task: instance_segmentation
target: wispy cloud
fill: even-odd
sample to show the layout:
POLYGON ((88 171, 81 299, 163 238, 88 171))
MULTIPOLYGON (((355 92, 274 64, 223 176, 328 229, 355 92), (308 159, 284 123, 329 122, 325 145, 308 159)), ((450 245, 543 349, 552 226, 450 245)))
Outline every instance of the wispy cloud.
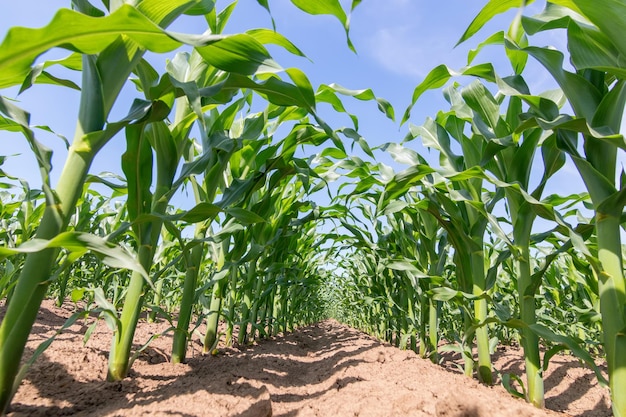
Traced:
POLYGON ((399 74, 421 79, 434 67, 443 63, 455 66, 459 61, 458 54, 453 50, 454 44, 454 39, 441 33, 430 36, 422 34, 415 26, 396 26, 377 29, 368 40, 368 52, 377 63, 389 71, 399 74))
MULTIPOLYGON (((464 65, 465 53, 460 50, 455 50, 454 46, 462 32, 462 28, 455 24, 454 20, 445 17, 445 12, 432 7, 428 2, 412 0, 388 0, 383 7, 370 7, 365 9, 361 19, 362 25, 367 27, 368 31, 360 34, 367 45, 366 54, 378 65, 392 73, 415 79, 421 79, 434 67, 443 63, 456 67, 464 65)), ((367 6, 366 2, 362 5, 367 6)))

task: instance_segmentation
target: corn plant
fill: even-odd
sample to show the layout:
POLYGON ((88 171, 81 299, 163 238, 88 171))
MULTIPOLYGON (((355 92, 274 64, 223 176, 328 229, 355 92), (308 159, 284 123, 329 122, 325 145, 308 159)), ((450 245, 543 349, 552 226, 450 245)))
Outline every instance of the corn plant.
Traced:
MULTIPOLYGON (((131 72, 141 67, 142 57, 147 50, 159 53, 170 51, 185 43, 195 46, 203 59, 220 69, 245 75, 254 74, 261 65, 280 70, 259 42, 249 35, 222 36, 209 33, 201 36, 173 35, 164 29, 183 14, 204 15, 212 22, 216 21, 213 2, 200 0, 192 1, 159 2, 145 0, 129 4, 104 1, 104 11, 86 2, 72 2, 73 10, 61 9, 46 27, 39 29, 12 28, 2 44, 0 88, 22 85, 25 89, 45 79, 61 86, 70 84, 65 80, 48 76, 32 64, 39 55, 55 47, 61 47, 75 51, 67 59, 42 65, 62 65, 73 70, 80 70, 82 75, 81 98, 76 131, 57 185, 53 189, 49 182, 50 151, 38 142, 30 125, 28 114, 2 97, 0 104, 4 130, 19 131, 26 137, 40 166, 46 205, 36 238, 46 240, 53 239, 65 230, 83 189, 91 163, 98 152, 116 134, 126 128, 132 155, 146 155, 145 146, 137 141, 145 131, 140 127, 153 123, 146 132, 156 138, 167 132, 160 121, 163 117, 163 101, 136 101, 127 117, 117 122, 108 121, 110 112, 131 72), (233 48, 245 52, 241 54, 228 54, 233 48), (141 121, 141 126, 130 126, 135 121, 141 121)), ((46 292, 49 275, 57 256, 59 244, 71 245, 66 239, 58 239, 44 249, 28 255, 15 287, 14 295, 0 329, 0 409, 4 412, 9 404, 19 361, 39 306, 46 292)), ((131 327, 136 318, 144 283, 145 271, 140 281, 138 274, 133 281, 122 321, 131 327)), ((152 249, 146 245, 157 240, 158 231, 137 223, 134 227, 141 230, 140 263, 149 267, 152 249)), ((335 3, 316 7, 300 4, 300 8, 310 13, 327 13, 339 17, 348 32, 348 19, 342 8, 335 3)), ((115 378, 123 376, 128 368, 123 362, 114 359, 110 375, 115 378)), ((78 243, 88 249, 97 247, 84 242, 86 238, 80 238, 78 243)), ((159 189, 155 204, 161 207, 164 202, 159 199, 164 193, 159 189)), ((138 198, 138 203, 146 203, 145 193, 138 198)), ((159 177, 160 188, 165 188, 168 184, 159 177)), ((123 336, 125 345, 133 336, 123 336)), ((258 2, 268 9, 268 2, 258 2)), ((124 352, 126 348, 120 347, 115 351, 124 352)))
MULTIPOLYGON (((625 327, 624 305, 626 301, 626 288, 623 271, 620 227, 625 195, 623 185, 616 184, 617 155, 620 149, 626 149, 620 127, 626 101, 626 90, 624 86, 624 67, 620 58, 626 51, 626 45, 619 33, 624 24, 626 7, 622 2, 610 1, 594 2, 582 0, 568 2, 555 1, 547 4, 544 12, 536 16, 521 18, 521 30, 530 35, 556 28, 566 29, 569 56, 575 72, 563 69, 564 53, 558 50, 524 45, 511 38, 505 39, 506 49, 514 54, 525 54, 537 60, 558 83, 573 111, 573 116, 563 114, 531 117, 518 130, 536 126, 556 132, 558 148, 569 155, 588 189, 596 216, 597 250, 590 254, 599 283, 600 302, 613 411, 616 416, 626 415, 626 400, 621 393, 626 385, 625 339, 622 332, 625 327), (582 148, 577 147, 579 138, 583 139, 582 148)), ((468 38, 497 12, 490 2, 462 37, 461 41, 468 38)))
MULTIPOLYGON (((0 111, 22 131, 29 141, 37 157, 42 173, 47 205, 36 237, 40 239, 51 239, 63 231, 68 223, 81 192, 91 163, 98 151, 122 127, 141 115, 135 115, 119 123, 106 124, 106 119, 122 86, 146 49, 161 51, 178 46, 176 42, 164 48, 159 43, 167 37, 161 27, 167 26, 177 16, 197 5, 196 2, 184 2, 156 12, 154 5, 146 1, 143 11, 128 5, 114 6, 109 17, 94 17, 89 14, 104 15, 100 11, 76 5, 77 11, 61 10, 44 29, 12 29, 3 43, 3 62, 1 86, 6 87, 22 83, 29 72, 31 64, 38 55, 58 45, 57 31, 62 27, 65 32, 64 45, 83 53, 82 62, 83 85, 75 139, 69 150, 64 168, 54 192, 49 185, 50 154, 37 142, 28 122, 28 115, 3 99, 0 111), (130 30, 138 34, 155 34, 149 37, 139 35, 134 39, 120 36, 130 30), (95 33, 109 33, 105 36, 88 36, 95 33), (128 58, 125 62, 118 59, 119 54, 128 58)), ((47 288, 46 281, 57 253, 56 249, 48 249, 28 255, 16 286, 14 300, 9 306, 0 328, 0 339, 2 347, 0 354, 0 408, 4 413, 10 401, 14 380, 27 337, 47 288)))

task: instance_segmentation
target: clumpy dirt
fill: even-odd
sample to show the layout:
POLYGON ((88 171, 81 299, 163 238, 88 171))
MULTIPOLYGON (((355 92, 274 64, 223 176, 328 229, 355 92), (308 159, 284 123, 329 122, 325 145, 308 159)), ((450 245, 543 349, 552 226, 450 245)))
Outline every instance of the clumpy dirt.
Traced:
MULTIPOLYGON (((221 347, 218 356, 201 356, 199 336, 195 336, 190 346, 188 363, 181 365, 169 364, 171 335, 156 338, 136 361, 128 378, 121 382, 105 382, 107 359, 111 333, 104 323, 100 322, 85 346, 82 341, 89 322, 79 321, 60 335, 31 368, 14 399, 9 416, 146 416, 284 417, 307 416, 426 416, 456 417, 509 416, 523 417, 544 416, 611 416, 608 391, 598 386, 593 373, 570 356, 554 357, 545 376, 547 410, 539 410, 510 395, 499 385, 487 387, 460 374, 451 362, 439 366, 420 358, 413 352, 400 350, 332 320, 327 320, 241 349, 221 347)), ((55 332, 72 313, 73 306, 57 307, 45 300, 28 344, 27 357, 44 340, 55 332)), ((505 372, 520 372, 524 365, 518 349, 502 349, 496 354, 495 367, 505 372)), ((162 332, 170 326, 167 322, 153 323, 140 322, 135 340, 143 344, 154 334, 162 332)))

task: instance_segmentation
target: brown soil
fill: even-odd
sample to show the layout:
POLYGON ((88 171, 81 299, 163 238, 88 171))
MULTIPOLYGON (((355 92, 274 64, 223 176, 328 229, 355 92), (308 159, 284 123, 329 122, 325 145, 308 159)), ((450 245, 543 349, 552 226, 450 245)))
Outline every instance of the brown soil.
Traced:
MULTIPOLYGON (((401 351, 330 319, 243 349, 220 347, 220 354, 214 357, 199 355, 200 343, 197 337, 191 343, 188 364, 172 366, 169 362, 171 336, 157 338, 134 364, 130 376, 122 382, 104 383, 111 331, 101 322, 85 346, 81 341, 89 323, 77 323, 60 335, 31 368, 14 399, 10 416, 40 415, 123 416, 235 416, 240 417, 291 416, 525 416, 611 416, 607 390, 598 386, 592 372, 582 367, 577 360, 567 356, 554 357, 546 375, 546 407, 557 411, 539 410, 509 395, 501 386, 487 387, 460 374, 450 362, 437 366, 409 351, 401 351)), ((27 355, 64 323, 72 311, 72 306, 57 308, 45 301, 29 342, 27 355)), ((519 350, 505 349, 496 354, 495 367, 504 371, 519 373, 523 366, 519 350)), ((166 329, 169 324, 141 322, 135 340, 144 343, 153 335, 166 329)))

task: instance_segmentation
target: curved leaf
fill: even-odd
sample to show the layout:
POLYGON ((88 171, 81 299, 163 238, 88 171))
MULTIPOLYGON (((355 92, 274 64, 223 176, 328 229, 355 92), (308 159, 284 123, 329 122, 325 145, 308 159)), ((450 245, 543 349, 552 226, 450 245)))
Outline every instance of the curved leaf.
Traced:
POLYGON ((512 8, 521 7, 527 4, 531 4, 534 0, 490 0, 473 20, 468 27, 457 43, 457 46, 476 34, 480 29, 494 17, 497 15, 505 12, 512 8))
POLYGON ((160 53, 171 51, 184 44, 188 44, 199 47, 199 51, 208 62, 221 69, 241 73, 252 74, 260 68, 275 70, 280 70, 279 66, 272 60, 263 46, 251 36, 242 34, 232 36, 214 35, 210 34, 198 35, 175 34, 164 30, 132 6, 124 5, 108 16, 99 18, 89 16, 67 9, 60 9, 47 26, 37 29, 16 27, 10 29, 0 47, 0 88, 21 84, 30 70, 30 66, 39 55, 53 48, 58 47, 86 54, 98 54, 122 35, 132 40, 147 50, 160 53))
POLYGON ((146 280, 149 277, 144 269, 135 259, 122 248, 111 243, 102 238, 89 233, 75 232, 63 232, 50 240, 38 239, 33 239, 16 248, 0 247, 0 258, 20 253, 31 253, 40 251, 49 248, 63 248, 69 251, 82 254, 91 251, 101 256, 104 263, 114 268, 125 268, 140 273, 146 280))

